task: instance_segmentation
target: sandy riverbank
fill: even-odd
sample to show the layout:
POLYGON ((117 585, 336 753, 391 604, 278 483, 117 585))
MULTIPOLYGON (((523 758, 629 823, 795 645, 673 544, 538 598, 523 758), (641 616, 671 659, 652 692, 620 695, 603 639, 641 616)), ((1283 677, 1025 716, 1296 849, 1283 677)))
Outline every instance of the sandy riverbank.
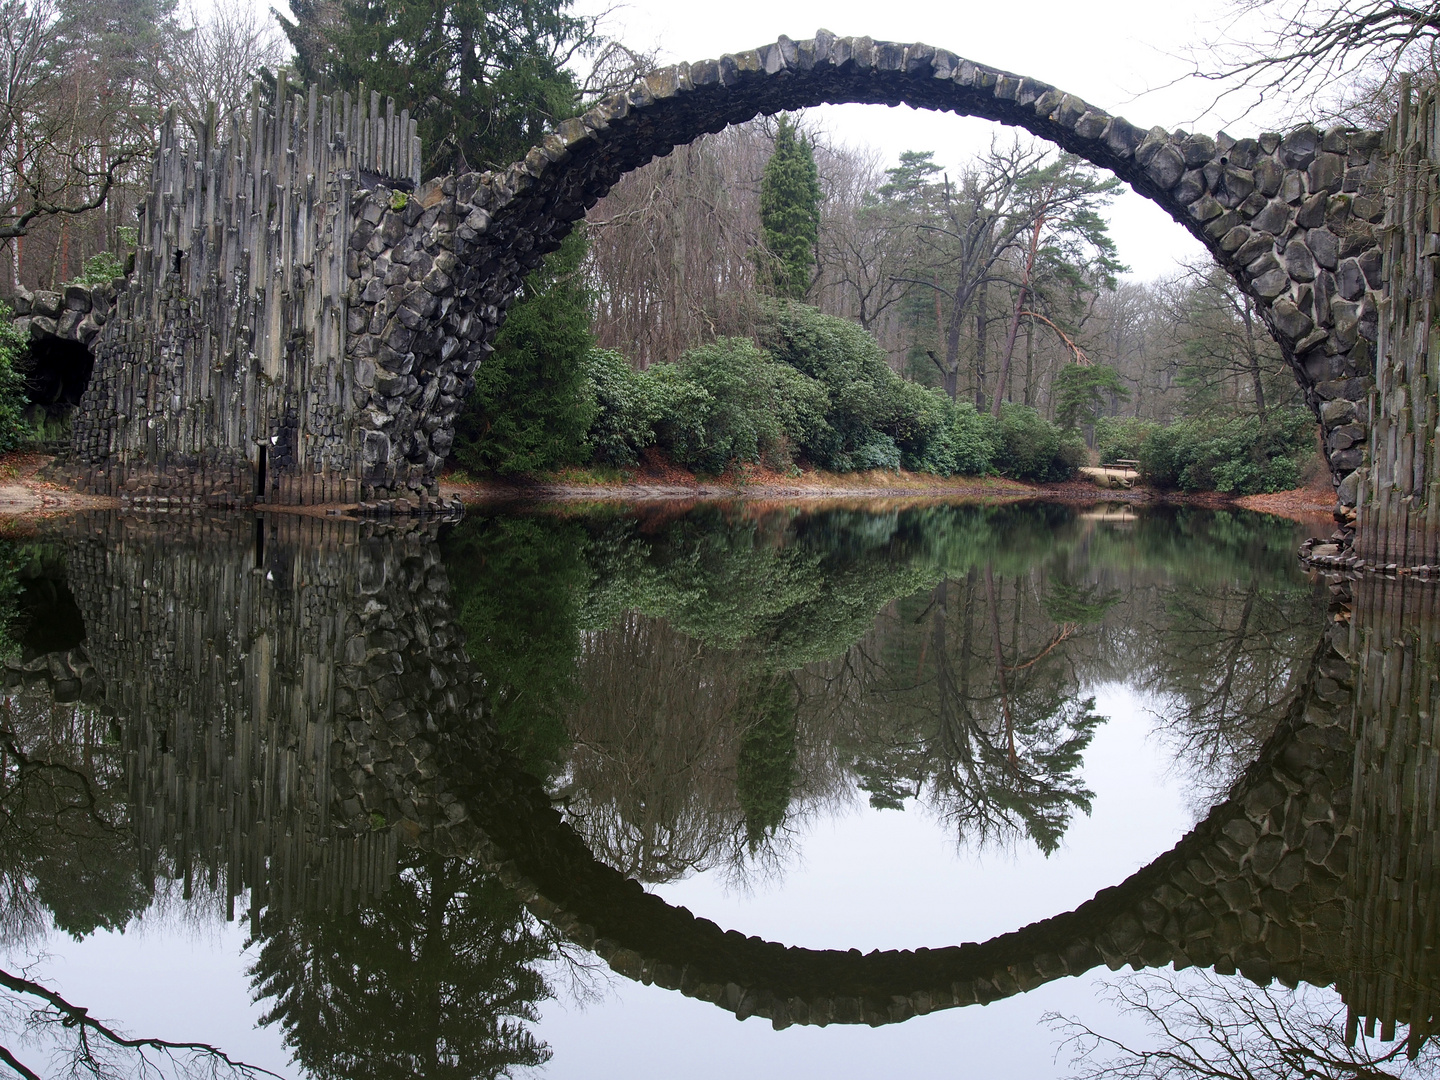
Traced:
MULTIPOLYGON (((1317 535, 1328 535, 1334 526, 1331 511, 1335 498, 1325 479, 1293 491, 1237 498, 1219 493, 1158 492, 1142 486, 1108 490, 1083 479, 1054 484, 1029 484, 998 477, 939 477, 929 474, 882 471, 836 474, 813 471, 793 475, 752 468, 718 478, 703 479, 675 468, 650 468, 610 480, 581 472, 562 473, 541 480, 505 481, 448 474, 440 479, 441 495, 479 505, 521 501, 572 503, 638 503, 732 501, 822 504, 901 503, 940 501, 1008 502, 1038 500, 1084 503, 1183 504, 1222 508, 1232 506, 1287 517, 1310 526, 1317 535)), ((39 477, 50 457, 34 452, 16 452, 0 457, 0 517, 12 532, 21 521, 74 510, 116 508, 121 504, 117 498, 81 494, 39 477)), ((347 513, 354 507, 293 507, 301 513, 347 513)))

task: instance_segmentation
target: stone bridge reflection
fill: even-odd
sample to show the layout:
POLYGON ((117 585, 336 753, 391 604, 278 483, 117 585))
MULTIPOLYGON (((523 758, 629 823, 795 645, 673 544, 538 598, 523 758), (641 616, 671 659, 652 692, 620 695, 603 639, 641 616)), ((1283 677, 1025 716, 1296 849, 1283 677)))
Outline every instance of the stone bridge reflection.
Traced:
POLYGON ((1440 671, 1440 594, 1426 583, 1373 579, 1337 587, 1337 600, 1286 715, 1228 796, 1168 853, 1076 909, 986 941, 887 953, 801 949, 742 935, 667 903, 595 857, 553 806, 549 790, 508 752, 479 704, 485 677, 467 658, 433 524, 389 526, 297 516, 149 521, 101 514, 74 519, 63 536, 69 586, 86 623, 85 645, 10 665, 8 679, 96 709, 118 727, 142 862, 164 855, 188 883, 200 874, 221 881, 229 902, 249 888, 252 907, 345 906, 386 889, 402 844, 476 860, 500 876, 536 915, 605 959, 615 971, 775 1024, 890 1023, 943 1008, 990 1002, 1096 967, 1201 966, 1267 983, 1335 985, 1349 1006, 1351 1026, 1408 1024, 1416 1042, 1432 1031, 1440 976, 1432 935, 1440 907, 1434 696, 1440 671))

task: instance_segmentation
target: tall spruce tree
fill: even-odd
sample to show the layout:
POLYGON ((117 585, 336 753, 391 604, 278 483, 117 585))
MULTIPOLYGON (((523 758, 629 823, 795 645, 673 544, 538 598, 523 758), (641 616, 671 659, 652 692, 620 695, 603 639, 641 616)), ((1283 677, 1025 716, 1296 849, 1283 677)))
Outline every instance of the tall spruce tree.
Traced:
POLYGON ((463 162, 474 168, 505 167, 540 142, 549 127, 576 112, 578 87, 566 63, 595 40, 594 21, 569 14, 570 0, 292 0, 296 22, 284 22, 285 31, 296 51, 299 74, 309 81, 346 88, 359 84, 393 97, 417 119, 425 153, 424 169, 427 175, 452 171, 463 162))
POLYGON ((463 467, 482 473, 516 474, 548 470, 585 460, 589 452, 585 439, 597 411, 583 363, 594 341, 590 331, 591 297, 581 270, 587 248, 584 232, 577 227, 527 280, 495 343, 495 351, 478 366, 474 386, 457 421, 453 454, 463 467))
MULTIPOLYGON (((501 168, 522 157, 555 123, 577 112, 579 91, 566 63, 596 40, 594 20, 568 14, 571 0, 290 0, 297 21, 285 24, 303 79, 349 89, 359 84, 393 97, 417 119, 424 152, 423 173, 429 176, 462 169, 501 168)), ((490 356, 481 365, 457 424, 454 456, 469 469, 512 473, 547 469, 585 459, 584 438, 594 414, 583 393, 583 361, 589 349, 589 300, 576 272, 585 255, 584 235, 578 231, 528 279, 490 356)))
POLYGON ((764 246, 767 252, 773 291, 777 296, 802 300, 811 287, 816 259, 822 193, 811 145, 799 136, 793 122, 782 113, 778 121, 774 149, 764 171, 761 188, 760 211, 764 246))

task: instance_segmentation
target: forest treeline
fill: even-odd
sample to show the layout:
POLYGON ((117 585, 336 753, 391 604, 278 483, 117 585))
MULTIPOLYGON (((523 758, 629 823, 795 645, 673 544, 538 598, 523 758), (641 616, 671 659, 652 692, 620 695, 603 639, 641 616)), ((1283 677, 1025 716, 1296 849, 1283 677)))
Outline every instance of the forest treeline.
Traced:
MULTIPOLYGON (((921 148, 891 164, 833 139, 805 116, 761 118, 700 139, 626 176, 528 281, 465 403, 453 460, 470 473, 535 474, 579 465, 625 470, 656 459, 711 475, 754 462, 782 470, 910 469, 944 474, 996 472, 1033 481, 1065 478, 1090 455, 1134 457, 1156 483, 1244 492, 1292 486, 1313 443, 1313 422, 1249 299, 1209 264, 1151 284, 1127 280, 1104 217, 1120 181, 1029 137, 998 135, 987 151, 948 168, 921 148)), ((222 112, 269 88, 281 63, 326 88, 364 83, 412 110, 425 145, 424 174, 508 164, 560 122, 649 67, 650 58, 602 37, 597 20, 575 16, 563 0, 504 7, 471 0, 439 8, 413 0, 298 0, 276 26, 232 0, 201 13, 171 0, 0 0, 0 65, 8 72, 0 106, 0 295, 123 274, 157 125, 167 107, 198 129, 214 101, 222 112)), ((24 367, 24 343, 0 339, 0 360, 24 367)), ((10 421, 0 441, 12 446, 26 431, 10 421)))

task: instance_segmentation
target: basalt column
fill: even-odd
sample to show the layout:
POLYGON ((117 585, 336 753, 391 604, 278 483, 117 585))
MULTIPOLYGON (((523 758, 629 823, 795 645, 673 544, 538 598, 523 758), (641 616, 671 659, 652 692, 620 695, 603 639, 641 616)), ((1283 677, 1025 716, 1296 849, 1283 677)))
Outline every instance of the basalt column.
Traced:
POLYGON ((1386 135, 1388 199, 1383 233, 1385 277, 1373 392, 1356 406, 1342 399, 1327 403, 1330 445, 1357 457, 1368 442, 1368 463, 1355 476, 1358 501, 1355 555, 1371 565, 1428 566, 1440 565, 1440 470, 1436 462, 1437 392, 1440 385, 1440 350, 1435 339, 1440 312, 1435 258, 1440 255, 1440 110, 1433 92, 1412 103, 1408 81, 1402 84, 1403 102, 1386 135), (1346 448, 1352 439, 1359 440, 1353 450, 1346 448), (1373 415, 1367 439, 1365 426, 1373 415))
POLYGON ((372 428, 402 406, 377 391, 373 364, 353 355, 349 314, 361 253, 351 248, 353 196, 382 180, 397 206, 418 181, 419 153, 414 122, 374 94, 290 94, 282 77, 274 105, 263 102, 258 89, 247 108, 191 131, 171 116, 164 127, 142 216, 135 267, 115 298, 115 311, 91 344, 96 366, 76 419, 68 468, 82 489, 144 502, 226 505, 357 502, 378 487, 424 507, 436 490, 419 479, 426 461, 393 463, 372 428))

